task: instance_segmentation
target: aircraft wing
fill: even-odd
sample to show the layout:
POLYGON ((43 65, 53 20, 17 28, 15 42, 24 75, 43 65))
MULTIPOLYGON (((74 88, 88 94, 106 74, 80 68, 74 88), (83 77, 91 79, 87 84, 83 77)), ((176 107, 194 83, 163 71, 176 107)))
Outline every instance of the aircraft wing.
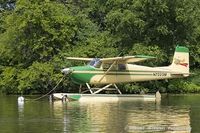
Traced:
POLYGON ((66 57, 66 59, 71 60, 84 61, 90 61, 94 59, 92 58, 85 58, 73 57, 66 57))
POLYGON ((107 58, 103 58, 99 60, 102 62, 107 63, 111 63, 115 61, 117 61, 119 63, 129 63, 140 62, 148 59, 152 59, 156 57, 150 56, 140 55, 136 55, 134 56, 129 56, 119 57, 107 58))
MULTIPOLYGON (((130 56, 118 57, 104 58, 100 58, 100 61, 104 63, 113 63, 115 61, 118 63, 129 63, 140 62, 148 59, 152 59, 156 57, 150 56, 140 55, 136 55, 134 56, 130 56)), ((90 61, 94 59, 95 58, 87 58, 71 57, 67 57, 66 59, 70 60, 85 61, 90 61)))

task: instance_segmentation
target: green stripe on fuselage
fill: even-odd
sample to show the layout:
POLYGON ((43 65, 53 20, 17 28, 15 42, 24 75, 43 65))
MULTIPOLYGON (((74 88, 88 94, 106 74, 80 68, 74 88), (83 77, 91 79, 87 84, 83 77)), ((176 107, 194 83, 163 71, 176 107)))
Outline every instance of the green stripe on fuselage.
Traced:
POLYGON ((95 68, 91 66, 79 66, 75 67, 71 67, 70 69, 71 69, 75 72, 73 73, 72 71, 72 74, 70 76, 73 82, 77 83, 78 84, 82 84, 89 83, 91 78, 96 74, 92 73, 74 73, 77 71, 95 71, 95 68))

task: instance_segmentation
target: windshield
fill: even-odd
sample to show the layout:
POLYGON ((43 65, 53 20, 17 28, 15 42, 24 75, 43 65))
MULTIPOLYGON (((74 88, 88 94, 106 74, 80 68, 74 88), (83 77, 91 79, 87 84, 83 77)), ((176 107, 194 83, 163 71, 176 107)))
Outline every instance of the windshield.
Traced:
POLYGON ((94 58, 94 59, 90 61, 88 65, 98 68, 100 67, 101 63, 100 59, 98 58, 94 58))

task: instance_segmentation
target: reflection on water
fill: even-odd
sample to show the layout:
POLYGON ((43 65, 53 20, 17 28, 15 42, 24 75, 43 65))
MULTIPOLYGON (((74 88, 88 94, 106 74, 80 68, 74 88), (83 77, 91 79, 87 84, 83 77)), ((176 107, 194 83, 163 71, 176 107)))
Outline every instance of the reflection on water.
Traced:
POLYGON ((68 127, 69 123, 69 119, 66 114, 66 112, 65 103, 64 103, 60 101, 56 101, 52 103, 53 114, 56 119, 59 120, 61 119, 62 121, 63 126, 63 130, 61 131, 65 132, 68 132, 69 126, 68 127))
POLYGON ((19 126, 22 125, 23 125, 24 111, 24 102, 20 101, 16 102, 18 103, 18 116, 19 124, 18 122, 19 126))
POLYGON ((63 119, 63 127, 65 127, 62 131, 85 132, 114 132, 112 133, 119 132, 127 132, 148 131, 156 132, 154 131, 171 132, 175 133, 182 132, 190 132, 190 126, 189 107, 183 107, 179 108, 171 106, 163 107, 159 104, 155 104, 154 102, 141 102, 137 101, 127 102, 117 102, 93 103, 95 102, 85 103, 73 102, 64 104, 59 101, 53 103, 54 115, 55 117, 63 119))
POLYGON ((200 123, 200 95, 184 95, 182 96, 171 96, 163 97, 160 103, 155 104, 154 102, 134 101, 108 102, 89 102, 81 103, 77 102, 63 103, 60 101, 53 102, 51 103, 46 100, 37 101, 31 102, 26 101, 24 104, 18 104, 16 96, 0 96, 0 133, 14 133, 18 132, 20 133, 24 132, 33 133, 50 133, 87 132, 85 133, 92 132, 90 133, 97 132, 121 133, 132 132, 157 132, 176 133, 183 132, 185 133, 190 132, 190 128, 192 128, 192 132, 200 132, 199 121, 200 123))

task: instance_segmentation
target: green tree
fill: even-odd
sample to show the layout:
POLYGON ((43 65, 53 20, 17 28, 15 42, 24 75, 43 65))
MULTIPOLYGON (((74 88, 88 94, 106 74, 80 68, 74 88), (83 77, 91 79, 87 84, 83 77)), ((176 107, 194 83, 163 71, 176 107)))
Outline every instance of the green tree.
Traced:
MULTIPOLYGON (((157 59, 144 63, 151 66, 170 65, 174 50, 177 44, 187 46, 190 50, 191 70, 199 73, 200 59, 200 2, 197 0, 187 0, 183 1, 175 0, 93 0, 68 0, 70 1, 62 0, 29 0, 31 1, 23 0, 2 0, 0 3, 0 86, 3 91, 7 93, 44 93, 48 91, 55 85, 57 80, 61 77, 60 68, 78 65, 81 63, 65 61, 65 57, 69 56, 92 57, 111 57, 119 55, 136 55, 134 54, 150 55, 158 57, 157 59)), ((133 88, 137 93, 143 89, 148 91, 163 90, 171 92, 199 92, 199 84, 197 81, 199 75, 182 80, 175 80, 167 82, 163 81, 155 81, 133 84, 129 84, 125 86, 129 92, 133 88)), ((70 88, 68 91, 74 91, 74 85, 69 83, 67 79, 59 89, 70 88)))

